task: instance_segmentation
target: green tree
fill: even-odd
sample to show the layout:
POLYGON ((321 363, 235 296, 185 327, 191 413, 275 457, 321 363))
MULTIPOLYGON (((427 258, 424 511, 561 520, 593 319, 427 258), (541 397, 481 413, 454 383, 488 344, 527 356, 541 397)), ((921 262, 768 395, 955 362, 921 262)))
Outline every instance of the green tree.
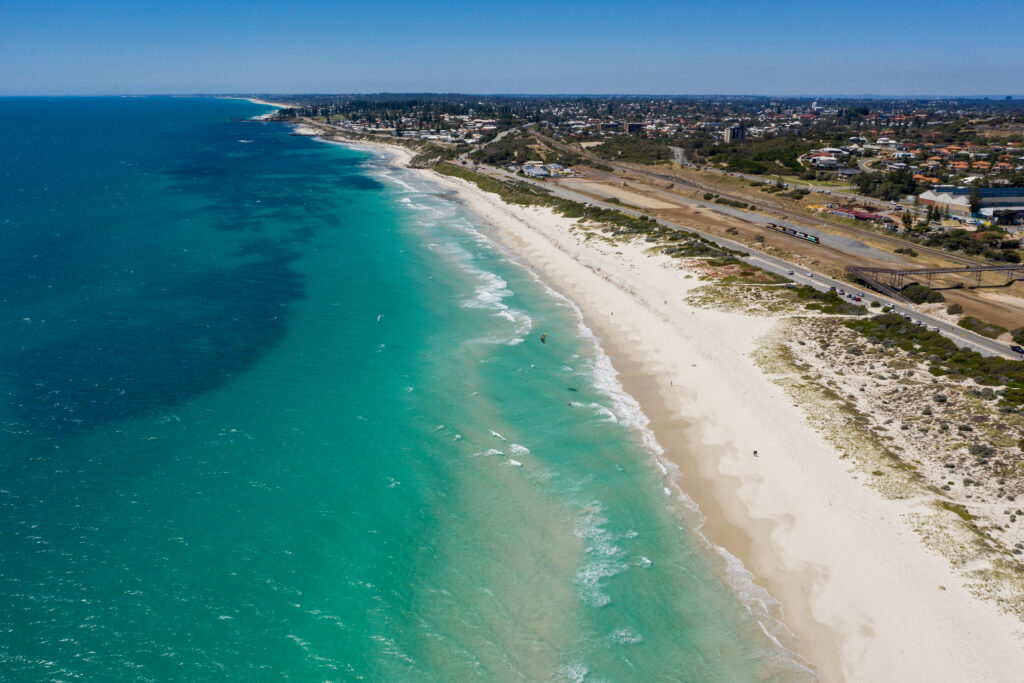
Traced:
POLYGON ((970 210, 972 214, 976 214, 980 212, 981 206, 981 194, 977 187, 971 189, 968 199, 970 210))
POLYGON ((912 227, 913 223, 913 218, 911 214, 907 211, 903 212, 901 219, 903 226, 906 231, 910 231, 912 227))

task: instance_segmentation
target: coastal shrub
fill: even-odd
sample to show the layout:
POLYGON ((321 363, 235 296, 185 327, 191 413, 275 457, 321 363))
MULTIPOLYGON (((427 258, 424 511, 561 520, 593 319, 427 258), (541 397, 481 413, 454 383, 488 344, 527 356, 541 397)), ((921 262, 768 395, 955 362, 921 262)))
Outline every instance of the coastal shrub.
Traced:
POLYGON ((966 393, 971 396, 984 399, 982 400, 994 400, 998 394, 989 387, 985 387, 981 389, 975 388, 968 389, 966 393))
POLYGON ((757 140, 746 140, 733 143, 717 145, 700 149, 701 154, 717 164, 724 164, 732 170, 754 173, 764 173, 773 169, 777 169, 780 164, 792 171, 800 172, 802 167, 797 159, 815 147, 814 143, 799 136, 780 136, 757 140))
POLYGON ((937 403, 946 403, 948 399, 946 395, 942 394, 935 394, 932 398, 933 401, 937 403))
POLYGON ((932 303, 944 302, 945 298, 941 293, 918 283, 912 283, 902 288, 902 294, 915 304, 932 303))
POLYGON ((975 457, 984 459, 993 457, 995 454, 995 449, 991 446, 987 444, 975 443, 969 445, 968 452, 975 457))
POLYGON ((940 334, 912 324, 897 314, 889 313, 863 319, 844 320, 845 325, 868 337, 877 338, 882 346, 895 346, 911 355, 924 360, 933 355, 940 360, 930 361, 928 369, 933 376, 952 375, 977 378, 976 383, 987 386, 1005 386, 998 404, 1000 409, 1009 408, 1016 409, 1024 405, 1024 362, 1006 359, 998 356, 985 357, 973 350, 958 348, 955 343, 940 334))
POLYGON ((728 199, 729 198, 717 197, 714 201, 719 204, 727 205, 735 208, 744 209, 748 208, 750 205, 744 202, 728 199))
POLYGON ((591 153, 608 160, 629 162, 645 164, 658 164, 672 161, 673 155, 667 141, 632 135, 623 135, 605 139, 601 144, 588 149, 591 153))
POLYGON ((703 194, 703 199, 708 201, 713 199, 715 196, 713 193, 707 192, 703 194))
POLYGON ((701 242, 708 246, 707 252, 716 256, 726 256, 735 252, 717 246, 694 233, 688 233, 664 227, 648 217, 637 218, 613 209, 602 208, 556 197, 546 189, 522 181, 500 182, 480 173, 443 161, 435 167, 435 171, 472 182, 485 191, 497 194, 507 203, 528 206, 545 206, 568 218, 586 218, 604 225, 604 229, 614 237, 646 235, 653 234, 667 239, 674 235, 684 235, 687 240, 701 242))
POLYGON ((951 315, 958 315, 963 313, 963 309, 962 305, 958 303, 954 303, 947 307, 947 313, 951 315))
POLYGON ((1004 328, 995 324, 985 322, 971 316, 967 316, 958 321, 958 326, 975 332, 989 338, 996 338, 1008 331, 1004 328))
POLYGON ((839 315, 864 315, 867 311, 864 306, 854 304, 849 302, 834 291, 822 292, 807 285, 803 285, 792 290, 800 300, 807 301, 804 307, 810 310, 818 310, 824 313, 839 315))

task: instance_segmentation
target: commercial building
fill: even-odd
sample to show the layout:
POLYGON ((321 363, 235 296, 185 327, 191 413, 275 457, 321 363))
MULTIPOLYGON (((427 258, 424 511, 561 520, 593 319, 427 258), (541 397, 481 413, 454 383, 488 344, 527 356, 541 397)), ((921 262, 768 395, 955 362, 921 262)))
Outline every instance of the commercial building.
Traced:
POLYGON ((522 170, 525 175, 535 178, 545 178, 550 177, 551 174, 548 169, 541 165, 536 166, 534 165, 524 165, 522 170))
POLYGON ((976 188, 980 201, 980 214, 990 216, 1009 215, 1024 211, 1024 187, 1003 187, 973 188, 964 186, 938 185, 918 195, 918 203, 925 206, 934 206, 940 209, 947 209, 952 213, 970 215, 970 195, 976 188))

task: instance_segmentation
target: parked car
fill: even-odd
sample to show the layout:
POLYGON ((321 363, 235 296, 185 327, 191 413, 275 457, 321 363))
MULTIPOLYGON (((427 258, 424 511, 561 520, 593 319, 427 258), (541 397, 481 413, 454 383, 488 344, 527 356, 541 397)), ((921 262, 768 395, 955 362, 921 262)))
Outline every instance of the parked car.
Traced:
POLYGON ((1010 348, 1013 352, 1024 355, 1024 347, 1023 347, 1019 345, 1012 345, 1010 348))

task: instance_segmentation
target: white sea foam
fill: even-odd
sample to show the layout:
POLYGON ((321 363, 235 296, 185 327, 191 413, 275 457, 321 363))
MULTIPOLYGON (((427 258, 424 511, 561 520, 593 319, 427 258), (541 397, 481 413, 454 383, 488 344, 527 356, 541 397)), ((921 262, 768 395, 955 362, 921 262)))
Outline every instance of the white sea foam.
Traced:
POLYGON ((507 441, 507 440, 504 436, 497 432, 493 430, 489 430, 492 436, 493 436, 498 439, 503 441, 507 441))
POLYGON ((643 637, 633 629, 626 627, 628 628, 619 629, 612 633, 611 637, 612 641, 618 644, 637 644, 643 642, 643 637))
POLYGON ((518 456, 530 455, 531 453, 530 449, 526 447, 516 443, 511 443, 510 448, 511 454, 518 456))
POLYGON ((508 463, 509 466, 518 467, 522 467, 523 463, 517 460, 509 458, 508 463))
POLYGON ((585 665, 576 663, 563 667, 562 672, 565 678, 572 683, 583 683, 589 672, 588 668, 585 665))
POLYGON ((619 423, 618 415, 614 412, 605 406, 598 403, 588 403, 587 407, 591 408, 600 415, 601 415, 606 419, 602 420, 606 422, 619 423))
POLYGON ((610 597, 602 591, 602 580, 616 575, 630 566, 624 561, 625 551, 614 543, 613 535, 605 526, 609 520, 603 515, 604 506, 595 502, 590 505, 585 513, 577 519, 573 533, 583 541, 587 558, 574 577, 574 582, 580 590, 580 597, 585 604, 595 607, 603 606, 610 602, 610 597))
POLYGON ((386 171, 373 174, 377 177, 395 184, 409 192, 418 192, 417 188, 407 182, 395 173, 386 171))
POLYGON ((403 207, 417 211, 424 212, 428 212, 440 217, 444 215, 444 212, 439 210, 439 208, 431 205, 414 203, 409 197, 404 197, 398 201, 403 207))
POLYGON ((463 302, 463 306, 469 308, 489 308, 497 310, 503 310, 507 307, 502 304, 502 299, 513 295, 512 291, 507 288, 507 282, 496 274, 474 268, 468 268, 483 282, 476 288, 474 297, 463 302))

